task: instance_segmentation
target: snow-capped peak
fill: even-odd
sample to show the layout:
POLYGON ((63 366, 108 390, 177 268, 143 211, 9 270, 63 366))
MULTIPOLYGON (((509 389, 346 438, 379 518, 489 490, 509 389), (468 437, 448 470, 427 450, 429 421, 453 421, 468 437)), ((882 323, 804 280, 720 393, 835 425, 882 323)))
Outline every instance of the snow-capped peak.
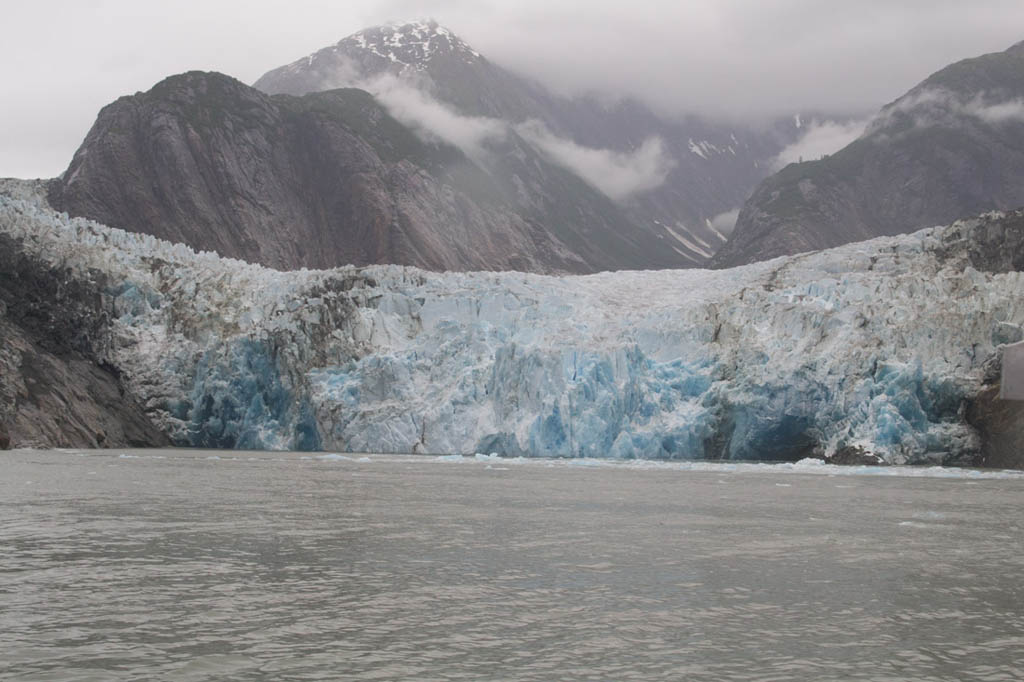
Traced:
POLYGON ((337 44, 336 49, 348 52, 355 50, 367 52, 397 64, 416 66, 424 65, 437 56, 442 54, 459 56, 468 61, 480 58, 480 54, 448 29, 431 20, 389 24, 365 29, 343 39, 337 44))

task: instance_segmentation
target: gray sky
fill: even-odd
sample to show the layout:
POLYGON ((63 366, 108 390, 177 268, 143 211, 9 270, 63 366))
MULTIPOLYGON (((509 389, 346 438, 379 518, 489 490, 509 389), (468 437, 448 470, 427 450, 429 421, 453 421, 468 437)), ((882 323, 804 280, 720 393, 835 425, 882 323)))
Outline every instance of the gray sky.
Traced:
POLYGON ((955 60, 1005 48, 1024 39, 1024 3, 1019 0, 672 0, 513 0, 315 0, 224 2, 216 0, 8 0, 3 10, 4 38, 0 43, 3 102, 0 108, 0 176, 50 177, 63 172, 101 107, 119 96, 145 90, 165 76, 191 69, 218 70, 250 83, 266 71, 332 43, 364 27, 392 20, 435 18, 494 61, 534 77, 563 93, 592 89, 636 95, 666 113, 692 111, 709 115, 756 119, 802 109, 863 112, 891 101, 929 74, 955 60))

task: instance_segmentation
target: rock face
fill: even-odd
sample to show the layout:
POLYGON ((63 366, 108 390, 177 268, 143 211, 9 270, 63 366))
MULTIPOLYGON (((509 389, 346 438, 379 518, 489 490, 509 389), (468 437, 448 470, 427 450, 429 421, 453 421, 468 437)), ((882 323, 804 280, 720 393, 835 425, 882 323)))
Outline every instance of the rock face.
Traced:
MULTIPOLYGON (((44 294, 56 301, 73 350, 83 344, 151 420, 176 444, 213 447, 436 453, 496 452, 508 455, 718 459, 880 458, 888 463, 980 463, 986 448, 1012 433, 1013 423, 971 416, 989 383, 999 345, 1024 336, 1024 277, 997 248, 1024 239, 1024 213, 992 214, 935 229, 722 271, 617 272, 578 277, 553 277, 514 273, 437 273, 391 266, 283 273, 191 251, 185 247, 63 216, 28 201, 0 196, 0 230, 38 271, 64 288, 44 294)), ((52 315, 30 329, 50 330, 52 315)))
POLYGON ((983 435, 980 452, 975 460, 979 465, 996 468, 1024 468, 1024 406, 1019 402, 999 400, 999 383, 987 387, 968 405, 967 416, 968 422, 983 435))
POLYGON ((827 158, 788 166, 762 183, 744 205, 732 237, 713 259, 713 267, 729 267, 789 254, 831 247, 877 236, 899 234, 991 210, 1007 210, 1024 205, 1024 61, 1024 42, 1005 51, 959 62, 937 72, 896 101, 883 108, 860 139, 827 158))
MULTIPOLYGON (((1000 347, 985 363, 982 389, 966 404, 966 419, 981 435, 981 447, 976 460, 985 467, 1004 468, 1024 468, 1024 401, 1004 400, 1000 398, 1003 353, 1000 347)), ((998 341, 1008 344, 1019 342, 1021 334, 1015 333, 1008 336, 1000 328, 998 341)))
POLYGON ((6 404, 0 412, 0 449, 11 447, 157 447, 170 444, 169 439, 152 424, 136 400, 126 393, 115 368, 101 365, 84 354, 47 351, 45 341, 7 322, 0 322, 0 333, 6 346, 0 356, 1 390, 6 404))
POLYGON ((839 449, 825 460, 827 463, 840 465, 853 466, 868 466, 884 464, 884 460, 880 457, 869 452, 863 446, 853 446, 849 445, 839 449))
POLYGON ((101 273, 76 274, 62 265, 40 261, 24 248, 24 243, 0 232, 0 378, 0 449, 11 447, 101 447, 162 446, 170 441, 148 418, 137 400, 124 384, 119 370, 109 362, 106 353, 111 343, 103 298, 110 281, 101 273))

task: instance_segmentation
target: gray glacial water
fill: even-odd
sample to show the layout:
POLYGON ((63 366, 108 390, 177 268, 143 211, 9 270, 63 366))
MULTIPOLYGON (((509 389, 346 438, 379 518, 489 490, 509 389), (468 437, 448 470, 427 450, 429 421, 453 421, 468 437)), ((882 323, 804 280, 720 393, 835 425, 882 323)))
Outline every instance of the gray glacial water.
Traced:
POLYGON ((1024 476, 1008 473, 791 466, 524 461, 419 457, 314 457, 289 454, 182 451, 17 451, 0 454, 0 680, 772 680, 1024 680, 1024 476))

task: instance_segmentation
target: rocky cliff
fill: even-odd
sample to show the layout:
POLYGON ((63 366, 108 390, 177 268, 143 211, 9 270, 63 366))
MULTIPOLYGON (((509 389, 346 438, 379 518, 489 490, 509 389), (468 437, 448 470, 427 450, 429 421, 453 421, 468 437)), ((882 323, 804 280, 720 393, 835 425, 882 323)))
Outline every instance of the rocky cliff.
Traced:
POLYGON ((791 165, 763 182, 744 205, 731 239, 713 258, 714 267, 729 267, 789 254, 830 247, 882 235, 896 235, 994 209, 1004 210, 1024 206, 1024 42, 1005 51, 959 62, 937 72, 896 101, 883 108, 860 139, 827 158, 791 165))
MULTIPOLYGON (((107 275, 98 271, 78 272, 62 263, 40 260, 22 239, 13 238, 0 227, 0 411, 0 449, 13 447, 153 447, 169 444, 169 438, 150 421, 138 399, 125 385, 120 370, 109 362, 110 331, 105 292, 111 283, 107 275)), ((15 194, 35 204, 37 190, 28 183, 0 182, 0 193, 15 194)))

